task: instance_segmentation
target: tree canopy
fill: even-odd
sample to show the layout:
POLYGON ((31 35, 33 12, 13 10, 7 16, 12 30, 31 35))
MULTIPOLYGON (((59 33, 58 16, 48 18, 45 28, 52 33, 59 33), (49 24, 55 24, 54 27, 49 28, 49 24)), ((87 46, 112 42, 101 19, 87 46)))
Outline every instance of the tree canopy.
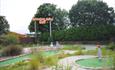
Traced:
POLYGON ((9 26, 8 22, 5 18, 4 16, 0 16, 0 35, 1 35, 8 32, 9 30, 9 26))
POLYGON ((94 0, 80 0, 76 3, 78 4, 73 5, 70 11, 69 12, 70 22, 71 20, 72 26, 81 26, 86 25, 84 26, 96 25, 100 25, 113 24, 114 12, 113 8, 109 7, 108 6, 107 4, 102 1, 94 0))
MULTIPOLYGON (((111 39, 115 40, 115 27, 114 23, 115 15, 114 11, 112 7, 108 7, 108 5, 102 1, 96 0, 78 0, 77 4, 73 5, 69 12, 69 14, 64 10, 62 10, 58 8, 56 8, 56 5, 52 4, 46 3, 40 6, 37 10, 36 14, 33 16, 39 18, 50 17, 52 16, 54 20, 52 22, 52 34, 53 38, 51 38, 55 41, 106 41, 104 40, 109 41, 111 39)), ((40 25, 38 21, 37 24, 37 31, 38 31, 42 32, 39 37, 39 40, 42 41, 48 41, 49 36, 49 32, 46 31, 49 31, 49 22, 48 22, 44 25, 40 25)), ((32 20, 29 26, 29 30, 32 32, 34 32, 34 23, 32 20)))
MULTIPOLYGON (((61 10, 60 8, 56 8, 56 5, 48 3, 43 3, 45 4, 40 5, 37 10, 36 14, 33 16, 36 18, 43 18, 52 17, 53 18, 52 25, 52 30, 60 30, 64 29, 68 26, 69 22, 68 18, 68 14, 66 10, 61 10)), ((37 27, 37 31, 42 32, 44 32, 49 31, 49 22, 47 22, 47 23, 43 25, 44 24, 39 24, 38 20, 37 23, 38 23, 36 29, 37 27)), ((29 28, 30 32, 34 32, 35 31, 34 28, 34 21, 31 21, 30 26, 29 24, 29 28)))

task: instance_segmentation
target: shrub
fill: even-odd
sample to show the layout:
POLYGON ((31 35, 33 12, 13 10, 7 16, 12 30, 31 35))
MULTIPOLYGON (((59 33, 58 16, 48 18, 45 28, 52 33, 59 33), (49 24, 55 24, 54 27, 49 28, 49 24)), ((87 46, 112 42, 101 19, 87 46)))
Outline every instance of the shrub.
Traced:
POLYGON ((22 53, 22 47, 15 45, 12 45, 8 46, 2 50, 2 55, 5 56, 13 56, 18 55, 22 53))
POLYGON ((89 50, 84 53, 84 54, 89 55, 97 55, 97 49, 93 50, 89 50))
POLYGON ((44 62, 45 62, 45 65, 49 66, 56 65, 58 61, 58 57, 56 56, 50 56, 46 58, 44 62))
POLYGON ((3 47, 2 44, 1 46, 0 44, 0 51, 3 47))
POLYGON ((106 47, 111 50, 115 50, 115 43, 111 42, 113 43, 111 43, 106 47))
POLYGON ((31 60, 30 63, 30 70, 38 70, 38 66, 40 66, 40 62, 36 59, 35 58, 31 60))
POLYGON ((17 36, 10 34, 6 34, 8 35, 1 36, 0 41, 1 44, 4 45, 8 45, 15 44, 19 43, 19 40, 17 36))
POLYGON ((82 50, 83 49, 78 49, 78 52, 77 50, 76 55, 83 55, 84 54, 82 50))
POLYGON ((107 56, 108 52, 109 51, 105 48, 101 48, 102 52, 102 56, 107 56))
POLYGON ((47 57, 43 56, 43 52, 39 52, 38 54, 34 53, 30 62, 30 70, 40 70, 44 68, 49 66, 56 65, 58 60, 58 57, 55 56, 51 56, 47 57))
MULTIPOLYGON (((107 25, 103 26, 101 25, 99 26, 82 26, 74 28, 72 27, 65 30, 56 31, 52 31, 53 40, 56 41, 98 41, 96 40, 101 41, 107 41, 111 38, 115 39, 114 38, 115 34, 115 26, 111 25, 107 25)), ((40 34, 39 40, 43 42, 47 42, 49 37, 49 33, 47 32, 43 32, 45 33, 41 33, 41 36, 40 34)))
POLYGON ((113 70, 115 70, 115 54, 113 54, 112 57, 113 66, 113 70))
POLYGON ((43 53, 41 52, 37 52, 39 53, 33 53, 33 55, 29 63, 30 67, 30 70, 41 70, 42 66, 43 68, 44 60, 43 53))

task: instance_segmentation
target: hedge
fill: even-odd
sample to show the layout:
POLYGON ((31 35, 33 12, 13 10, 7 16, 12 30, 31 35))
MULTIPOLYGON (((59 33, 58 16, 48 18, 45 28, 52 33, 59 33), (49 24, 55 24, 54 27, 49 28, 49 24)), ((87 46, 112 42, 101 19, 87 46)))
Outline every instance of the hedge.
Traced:
MULTIPOLYGON (((114 39, 115 37, 115 26, 111 25, 105 25, 107 26, 102 25, 104 26, 99 25, 97 26, 83 26, 74 28, 70 28, 65 30, 57 31, 53 31, 52 33, 53 37, 53 41, 98 41, 96 40, 103 41, 108 40, 112 38, 114 39)), ((42 32, 39 38, 40 42, 41 41, 47 42, 49 37, 49 32, 44 32, 43 34, 42 32)))

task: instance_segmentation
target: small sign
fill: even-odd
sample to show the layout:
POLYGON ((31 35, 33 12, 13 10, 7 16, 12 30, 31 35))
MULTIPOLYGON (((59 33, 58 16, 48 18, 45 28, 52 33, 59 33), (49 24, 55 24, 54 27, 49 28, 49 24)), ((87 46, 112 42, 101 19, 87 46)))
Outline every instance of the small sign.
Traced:
POLYGON ((52 21, 54 19, 52 18, 48 17, 50 18, 32 18, 33 21, 39 21, 39 24, 46 24, 47 21, 52 21))

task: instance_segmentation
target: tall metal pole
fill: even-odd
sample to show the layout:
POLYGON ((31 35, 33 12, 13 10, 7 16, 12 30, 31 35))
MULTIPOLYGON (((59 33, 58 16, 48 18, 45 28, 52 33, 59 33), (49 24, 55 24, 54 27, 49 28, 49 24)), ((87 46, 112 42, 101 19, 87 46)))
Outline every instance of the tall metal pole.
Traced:
POLYGON ((51 21, 52 21, 51 19, 49 24, 50 28, 50 42, 51 40, 50 46, 53 47, 52 36, 52 30, 51 21))
POLYGON ((37 31, 36 26, 37 28, 36 23, 36 22, 35 20, 34 24, 35 36, 35 41, 37 44, 37 31))
POLYGON ((51 23, 51 19, 50 21, 50 37, 52 37, 52 30, 51 23))

